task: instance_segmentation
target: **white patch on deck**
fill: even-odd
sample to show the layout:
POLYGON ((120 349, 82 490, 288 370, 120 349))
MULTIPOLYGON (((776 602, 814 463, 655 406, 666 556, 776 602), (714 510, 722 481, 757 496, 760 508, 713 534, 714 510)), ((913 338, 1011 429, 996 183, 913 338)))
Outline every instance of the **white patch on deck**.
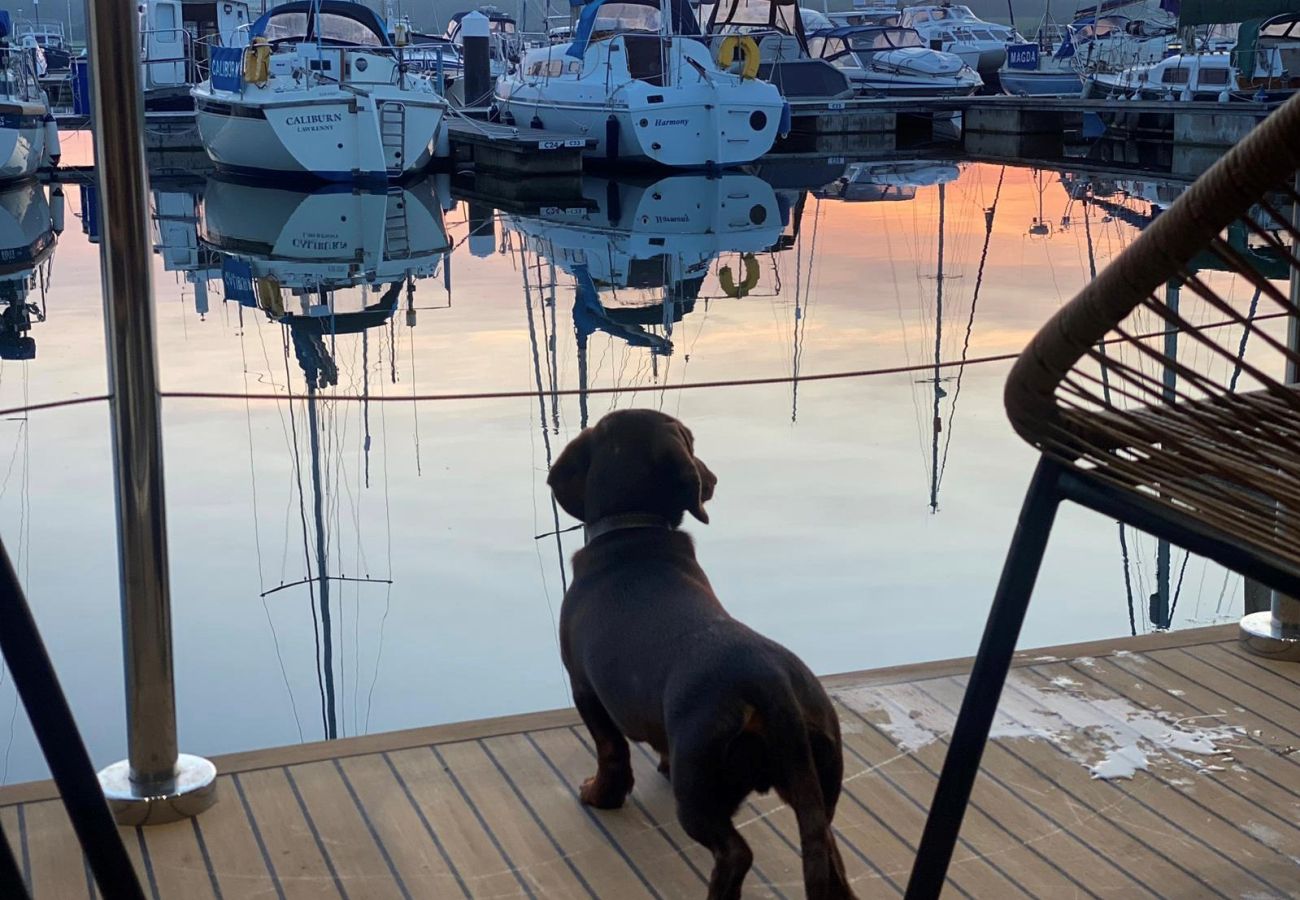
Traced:
POLYGON ((1292 860, 1295 864, 1300 865, 1300 857, 1293 856, 1286 851, 1286 841, 1282 834, 1270 827, 1260 823, 1250 822, 1245 825, 1245 830, 1261 843, 1292 860))
MULTIPOLYGON (((1165 711, 1144 709, 1124 697, 1092 690, 1073 679, 1060 675, 1047 683, 1031 673, 1012 669, 989 736, 996 740, 1030 739, 1050 741, 1098 778, 1132 778, 1138 771, 1176 763, 1206 775, 1225 770, 1218 763, 1232 761, 1220 744, 1239 738, 1240 728, 1223 723, 1223 716, 1178 717, 1165 711)), ((937 679, 920 683, 834 690, 836 698, 878 726, 905 752, 914 752, 949 735, 965 684, 953 680, 937 679)))
POLYGON ((1079 657, 1075 659, 1075 663, 1090 668, 1096 668, 1097 664, 1095 659, 1091 657, 1079 657))

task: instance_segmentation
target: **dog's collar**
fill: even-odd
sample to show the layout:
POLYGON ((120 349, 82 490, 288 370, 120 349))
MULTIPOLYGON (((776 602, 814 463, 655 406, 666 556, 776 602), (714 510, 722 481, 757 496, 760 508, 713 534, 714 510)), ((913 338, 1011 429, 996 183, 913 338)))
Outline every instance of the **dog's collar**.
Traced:
POLYGON ((584 526, 585 543, 589 544, 597 538, 614 531, 643 528, 671 530, 673 526, 667 518, 655 514, 635 513, 606 516, 584 526))

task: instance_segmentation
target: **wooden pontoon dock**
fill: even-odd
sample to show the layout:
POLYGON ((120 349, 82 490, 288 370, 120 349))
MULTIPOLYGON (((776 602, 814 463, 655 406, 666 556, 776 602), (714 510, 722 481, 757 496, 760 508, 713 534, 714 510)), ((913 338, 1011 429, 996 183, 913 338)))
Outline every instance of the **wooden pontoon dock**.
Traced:
MULTIPOLYGON (((1300 890, 1300 665, 1265 661, 1238 650, 1235 625, 1018 653, 945 893, 955 897, 1287 897, 1300 890), (1146 736, 1149 768, 1128 779, 1095 779, 1089 769, 1127 731, 1146 736), (1217 736, 1213 752, 1190 753, 1185 745, 1206 733, 1217 736)), ((220 801, 197 819, 122 832, 142 878, 154 898, 351 897, 703 898, 710 859, 676 824, 670 790, 646 753, 633 750, 638 783, 625 809, 594 812, 577 803, 576 787, 595 767, 590 743, 573 710, 562 710, 235 754, 218 759, 220 801)), ((968 662, 954 660, 826 678, 841 710, 846 750, 845 792, 834 824, 860 898, 901 895, 946 746, 944 735, 962 695, 968 662)), ((49 782, 0 789, 0 817, 36 898, 96 897, 67 819, 49 782)), ((794 816, 769 795, 745 804, 736 817, 756 856, 745 897, 802 898, 794 816)))

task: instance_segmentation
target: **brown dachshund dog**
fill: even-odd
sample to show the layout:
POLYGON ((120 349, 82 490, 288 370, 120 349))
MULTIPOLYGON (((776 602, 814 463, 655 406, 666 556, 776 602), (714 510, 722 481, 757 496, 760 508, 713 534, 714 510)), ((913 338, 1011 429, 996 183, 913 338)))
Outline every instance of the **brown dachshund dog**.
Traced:
POLYGON ((598 772, 581 786, 582 802, 605 810, 620 807, 634 786, 628 739, 647 743, 660 754, 660 770, 670 776, 679 819, 686 833, 713 852, 715 862, 708 890, 708 900, 736 900, 752 860, 752 852, 731 820, 746 795, 774 789, 797 816, 808 900, 854 898, 831 827, 841 787, 843 767, 839 723, 831 702, 815 676, 793 653, 732 618, 721 605, 696 559, 692 539, 678 528, 686 511, 707 524, 704 505, 712 496, 717 478, 694 454, 693 434, 678 420, 651 409, 612 412, 573 439, 550 470, 548 481, 560 506, 586 524, 587 544, 573 557, 573 581, 564 598, 560 623, 561 653, 571 681, 575 704, 597 747, 598 772))

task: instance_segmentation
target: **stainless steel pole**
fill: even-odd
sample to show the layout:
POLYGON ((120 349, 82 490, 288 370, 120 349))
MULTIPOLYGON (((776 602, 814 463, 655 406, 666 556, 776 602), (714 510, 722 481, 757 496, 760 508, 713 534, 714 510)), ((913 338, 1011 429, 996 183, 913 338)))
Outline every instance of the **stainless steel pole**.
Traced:
POLYGON ((178 755, 174 687, 159 398, 153 324, 147 183, 142 137, 144 121, 137 54, 122 51, 139 45, 136 5, 114 0, 87 0, 96 178, 103 220, 101 253, 116 496, 129 758, 101 771, 100 780, 115 816, 122 824, 155 824, 197 814, 215 802, 215 768, 204 758, 178 755))

